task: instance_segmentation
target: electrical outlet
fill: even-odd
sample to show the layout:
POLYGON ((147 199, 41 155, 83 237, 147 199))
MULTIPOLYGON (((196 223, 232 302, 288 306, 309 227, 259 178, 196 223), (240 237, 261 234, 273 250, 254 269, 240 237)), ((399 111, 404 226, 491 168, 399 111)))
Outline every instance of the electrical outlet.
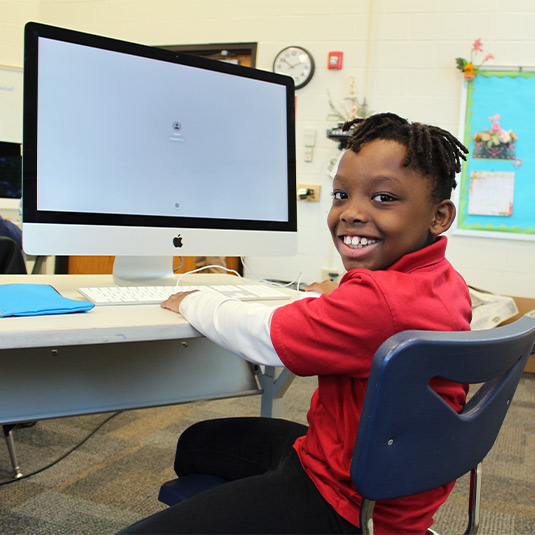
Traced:
POLYGON ((321 281, 327 280, 336 281, 340 275, 337 269, 335 268, 322 268, 321 273, 321 281))
POLYGON ((305 200, 311 202, 319 202, 320 198, 321 186, 316 184, 298 184, 298 200, 305 200))

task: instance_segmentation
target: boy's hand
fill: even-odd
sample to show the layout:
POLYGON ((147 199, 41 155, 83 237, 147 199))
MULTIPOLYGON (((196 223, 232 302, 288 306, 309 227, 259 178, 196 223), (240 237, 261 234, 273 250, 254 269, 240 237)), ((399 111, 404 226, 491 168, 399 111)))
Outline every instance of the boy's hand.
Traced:
POLYGON ((186 292, 180 292, 172 295, 166 300, 161 303, 161 307, 179 313, 179 308, 181 303, 185 297, 199 290, 193 290, 186 292))
POLYGON ((334 282, 329 280, 325 280, 320 283, 315 282, 306 287, 304 291, 315 291, 324 294, 330 294, 339 287, 339 283, 334 282))

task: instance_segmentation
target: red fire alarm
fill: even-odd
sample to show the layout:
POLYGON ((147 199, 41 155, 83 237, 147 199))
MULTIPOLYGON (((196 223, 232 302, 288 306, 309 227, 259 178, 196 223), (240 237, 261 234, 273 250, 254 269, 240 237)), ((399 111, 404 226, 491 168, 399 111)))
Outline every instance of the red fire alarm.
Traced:
POLYGON ((342 69, 343 61, 343 52, 339 51, 331 51, 330 53, 329 51, 328 62, 328 69, 342 69))

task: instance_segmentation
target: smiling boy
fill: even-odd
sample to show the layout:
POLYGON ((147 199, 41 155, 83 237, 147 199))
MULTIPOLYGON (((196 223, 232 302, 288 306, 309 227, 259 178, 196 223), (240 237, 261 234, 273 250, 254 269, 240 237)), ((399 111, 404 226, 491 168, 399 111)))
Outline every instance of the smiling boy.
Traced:
MULTIPOLYGON (((333 204, 327 219, 332 238, 347 271, 338 286, 328 282, 310 284, 309 289, 321 291, 322 297, 305 299, 274 309, 258 304, 243 303, 201 293, 177 294, 161 306, 183 314, 194 327, 217 343, 254 363, 286 367, 298 376, 318 375, 318 388, 312 397, 307 426, 281 420, 254 418, 238 418, 201 422, 186 430, 179 440, 175 465, 178 476, 197 471, 212 473, 234 480, 133 525, 127 533, 360 533, 358 521, 361 500, 350 479, 350 463, 373 355, 382 342, 397 332, 410 329, 437 330, 469 330, 472 308, 466 284, 445 258, 446 238, 439 235, 449 228, 456 214, 450 195, 466 148, 449 133, 437 127, 411 123, 393 114, 381 114, 345 125, 354 132, 333 183, 333 204)), ((375 533, 424 533, 433 521, 432 516, 453 488, 453 483, 415 496, 377 503, 374 511, 375 533)), ((460 410, 465 403, 465 387, 437 378, 430 385, 454 410, 460 410)))
POLYGON ((328 224, 335 245, 347 271, 356 268, 375 270, 386 269, 402 256, 430 245, 436 237, 450 225, 455 213, 451 200, 443 200, 437 205, 431 202, 432 187, 430 181, 412 169, 401 165, 406 155, 406 150, 399 142, 379 139, 367 143, 356 153, 349 151, 343 157, 333 184, 333 203, 328 218, 328 224))

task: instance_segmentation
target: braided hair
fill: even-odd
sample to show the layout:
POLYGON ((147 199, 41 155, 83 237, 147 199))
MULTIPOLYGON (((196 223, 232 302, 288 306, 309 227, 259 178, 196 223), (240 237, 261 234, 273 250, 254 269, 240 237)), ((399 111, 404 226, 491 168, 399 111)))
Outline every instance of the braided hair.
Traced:
POLYGON ((449 132, 438 127, 417 123, 412 123, 392 113, 379 113, 364 119, 360 118, 347 122, 343 126, 343 130, 353 132, 347 143, 347 148, 358 153, 363 144, 378 139, 395 141, 405 146, 408 153, 402 166, 414 169, 431 180, 433 199, 438 202, 445 199, 450 199, 452 191, 456 186, 455 174, 461 171, 461 160, 467 160, 465 155, 469 151, 458 139, 449 132))

